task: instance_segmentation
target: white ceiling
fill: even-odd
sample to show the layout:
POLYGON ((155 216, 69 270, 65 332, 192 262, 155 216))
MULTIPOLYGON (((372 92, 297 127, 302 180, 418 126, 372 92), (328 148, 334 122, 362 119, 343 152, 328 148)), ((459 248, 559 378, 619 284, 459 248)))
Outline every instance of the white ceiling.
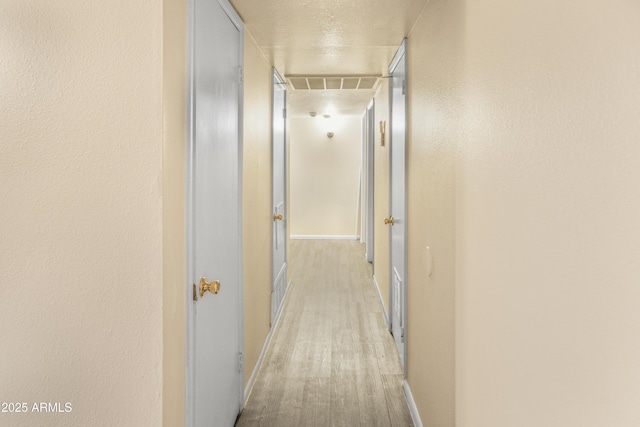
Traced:
MULTIPOLYGON (((244 22, 246 27, 266 56, 274 65, 281 75, 387 75, 387 68, 395 52, 416 21, 427 0, 230 0, 244 22)), ((306 115, 312 110, 321 114, 332 109, 334 114, 361 115, 373 95, 373 91, 357 90, 333 90, 301 91, 289 90, 289 111, 291 116, 306 115)))

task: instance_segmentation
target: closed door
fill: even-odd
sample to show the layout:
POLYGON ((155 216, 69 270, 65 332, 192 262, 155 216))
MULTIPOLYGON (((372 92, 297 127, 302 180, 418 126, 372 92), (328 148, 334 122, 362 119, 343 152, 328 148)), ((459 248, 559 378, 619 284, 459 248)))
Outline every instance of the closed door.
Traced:
POLYGON ((242 315, 240 175, 240 117, 242 46, 242 31, 241 22, 226 0, 192 0, 190 21, 192 50, 191 65, 190 116, 189 183, 189 289, 187 409, 187 426, 232 426, 242 406, 242 315))
POLYGON ((406 227, 406 125, 406 69, 405 40, 402 44, 392 62, 389 71, 391 76, 390 83, 390 129, 391 133, 390 148, 390 216, 389 220, 390 232, 390 256, 391 330, 403 364, 406 372, 406 227))
POLYGON ((272 238, 272 283, 271 316, 272 325, 275 321, 282 305, 286 289, 287 269, 286 244, 287 225, 286 204, 286 84, 274 68, 273 73, 272 144, 272 203, 273 215, 272 238))
POLYGON ((374 258, 374 169, 375 138, 374 129, 374 100, 371 100, 367 108, 365 115, 365 143, 366 175, 366 222, 366 258, 368 262, 372 263, 374 258))

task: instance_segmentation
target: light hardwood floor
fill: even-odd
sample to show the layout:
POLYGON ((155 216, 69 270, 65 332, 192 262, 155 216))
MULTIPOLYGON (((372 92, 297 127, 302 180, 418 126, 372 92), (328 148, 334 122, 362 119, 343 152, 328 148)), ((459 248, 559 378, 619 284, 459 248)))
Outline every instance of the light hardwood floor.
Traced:
POLYGON ((340 240, 293 240, 289 257, 292 282, 279 323, 275 329, 252 391, 236 426, 242 427, 249 426, 413 426, 402 388, 403 376, 400 361, 391 336, 385 324, 379 300, 371 276, 371 265, 365 261, 363 247, 358 241, 340 240))

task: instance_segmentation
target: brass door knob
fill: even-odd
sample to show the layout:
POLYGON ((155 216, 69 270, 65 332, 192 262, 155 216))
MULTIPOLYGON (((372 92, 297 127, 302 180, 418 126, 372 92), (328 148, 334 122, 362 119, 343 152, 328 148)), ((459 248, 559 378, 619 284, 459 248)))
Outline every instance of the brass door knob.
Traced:
POLYGON ((391 224, 393 226, 395 221, 393 216, 386 218, 384 220, 385 225, 391 224))
POLYGON ((281 220, 283 220, 283 215, 281 214, 278 215, 274 213, 273 218, 274 221, 281 220))
POLYGON ((208 291, 214 294, 218 294, 220 287, 220 281, 216 280, 211 282, 206 282, 206 277, 202 277, 200 280, 200 297, 202 298, 207 291, 208 291))

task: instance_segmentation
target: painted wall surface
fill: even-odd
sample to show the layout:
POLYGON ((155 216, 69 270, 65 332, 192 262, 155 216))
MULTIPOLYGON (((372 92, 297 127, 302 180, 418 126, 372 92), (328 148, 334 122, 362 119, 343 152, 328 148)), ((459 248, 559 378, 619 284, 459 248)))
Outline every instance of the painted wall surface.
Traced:
POLYGON ((185 413, 185 328, 186 264, 186 224, 185 211, 186 141, 187 39, 187 0, 163 0, 163 130, 162 175, 163 276, 163 411, 162 424, 167 427, 178 427, 184 425, 185 413))
POLYGON ((455 161, 456 147, 461 110, 459 92, 461 73, 463 9, 460 1, 432 0, 427 5, 408 37, 409 134, 407 156, 408 190, 408 270, 407 274, 408 296, 408 382, 425 426, 455 426, 455 161))
POLYGON ((409 36, 409 103, 410 107, 409 192, 409 365, 408 380, 424 425, 493 426, 627 426, 640 424, 640 411, 635 403, 640 393, 640 320, 636 311, 640 303, 640 266, 636 261, 640 255, 640 180, 637 112, 640 108, 640 87, 634 83, 640 74, 640 4, 622 0, 604 8, 575 1, 532 3, 502 0, 454 2, 430 1, 409 36), (430 246, 434 263, 432 277, 428 277, 425 247, 430 246))
POLYGON ((2 3, 0 17, 0 185, 0 337, 0 402, 25 402, 29 413, 0 413, 0 424, 15 426, 67 426, 160 425, 162 413, 162 297, 163 293, 162 212, 162 2, 149 0, 96 2, 66 1, 52 3, 29 0, 9 0, 2 3), (71 413, 33 413, 33 404, 42 402, 64 410, 66 402, 71 404, 71 413))
POLYGON ((640 2, 619 0, 610 3, 494 0, 467 0, 465 17, 465 93, 464 139, 460 143, 456 174, 457 262, 457 413, 459 426, 640 426, 640 315, 640 167, 640 122, 637 115, 640 110, 640 2))
POLYGON ((272 211, 271 190, 271 135, 272 69, 249 32, 245 29, 244 76, 244 127, 243 156, 243 240, 244 262, 244 311, 245 385, 250 378, 270 328, 271 290, 272 211))
POLYGON ((389 314, 389 226, 384 224, 384 220, 389 214, 389 147, 388 143, 390 136, 389 103, 389 86, 387 78, 383 80, 375 95, 374 112, 374 133, 375 137, 374 146, 374 189, 375 193, 374 200, 374 253, 373 272, 381 294, 387 315, 389 314), (385 146, 381 146, 380 121, 386 121, 385 146))
POLYGON ((308 117, 291 117, 290 122, 290 187, 291 191, 290 204, 290 235, 307 235, 356 236, 356 209, 359 202, 359 189, 361 153, 361 118, 357 116, 339 116, 328 119, 318 116, 314 118, 308 117), (326 137, 329 131, 335 132, 333 138, 326 137))

